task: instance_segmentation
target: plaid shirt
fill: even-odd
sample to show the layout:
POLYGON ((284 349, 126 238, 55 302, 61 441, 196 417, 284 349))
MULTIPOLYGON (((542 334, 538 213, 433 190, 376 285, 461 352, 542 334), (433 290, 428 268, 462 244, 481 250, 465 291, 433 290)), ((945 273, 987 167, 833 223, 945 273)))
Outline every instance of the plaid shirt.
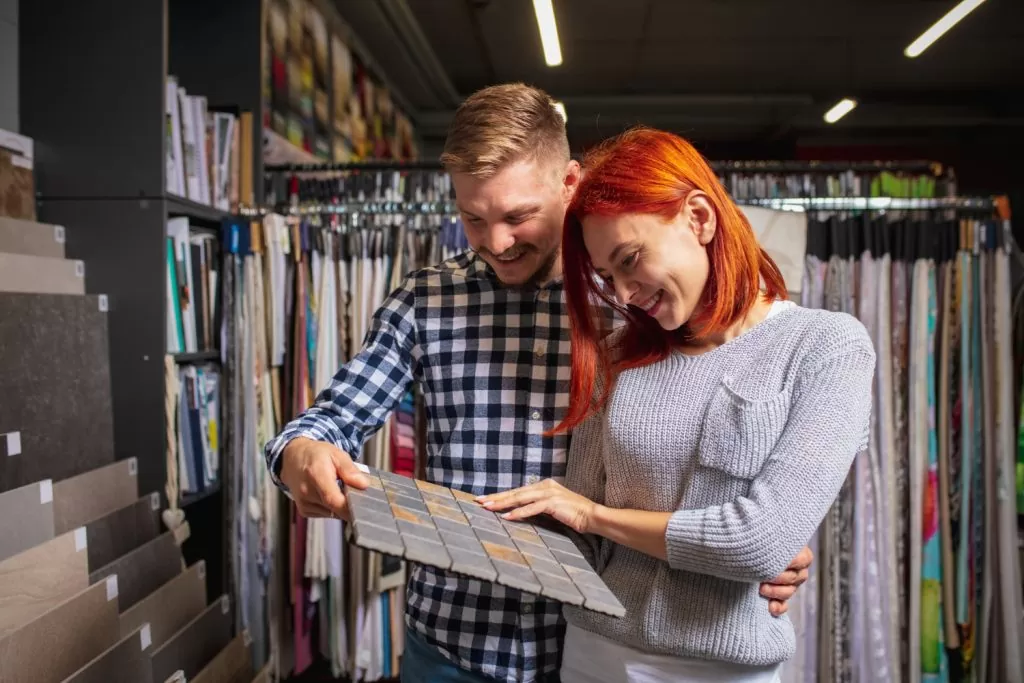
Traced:
MULTIPOLYGON (((374 314, 362 351, 338 371, 329 387, 318 396, 313 406, 286 426, 282 433, 265 447, 271 474, 287 441, 299 436, 330 442, 356 458, 365 442, 383 423, 412 380, 419 382, 428 412, 426 476, 430 481, 478 495, 493 493, 551 478, 564 478, 568 439, 565 434, 549 438, 542 435, 560 421, 568 406, 570 363, 568 320, 561 280, 533 290, 503 287, 490 267, 474 254, 464 254, 411 275, 374 314)), ((466 669, 509 682, 540 680, 558 669, 564 624, 559 603, 496 585, 417 565, 409 579, 407 622, 447 658, 466 669)))

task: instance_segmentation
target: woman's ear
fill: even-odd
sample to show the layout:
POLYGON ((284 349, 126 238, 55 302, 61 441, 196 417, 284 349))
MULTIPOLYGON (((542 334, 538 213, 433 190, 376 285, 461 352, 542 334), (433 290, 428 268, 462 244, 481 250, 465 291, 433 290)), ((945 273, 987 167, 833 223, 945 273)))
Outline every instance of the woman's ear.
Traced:
POLYGON ((717 215, 706 193, 699 190, 694 190, 688 194, 684 202, 684 210, 688 224, 701 245, 705 246, 710 243, 717 230, 717 215))

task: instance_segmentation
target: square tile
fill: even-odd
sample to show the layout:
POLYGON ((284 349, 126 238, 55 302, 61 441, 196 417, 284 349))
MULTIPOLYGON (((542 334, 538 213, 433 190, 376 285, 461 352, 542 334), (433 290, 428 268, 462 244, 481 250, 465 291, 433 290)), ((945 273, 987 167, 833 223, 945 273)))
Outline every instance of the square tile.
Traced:
POLYGON ((528 568, 529 566, 523 555, 513 548, 509 548, 505 546, 483 541, 482 544, 488 556, 493 560, 498 560, 528 568))
POLYGON ((433 520, 437 528, 441 530, 449 531, 469 536, 476 537, 472 528, 463 522, 457 522, 441 517, 434 517, 433 520))
POLYGON ((567 537, 551 536, 542 537, 543 541, 549 548, 561 550, 568 553, 575 554, 579 554, 579 550, 577 545, 572 540, 567 537))
POLYGON ((511 538, 506 535, 494 533, 486 530, 476 529, 475 532, 478 539, 482 542, 487 542, 515 550, 515 545, 511 538))
POLYGON ((500 584, 536 595, 540 593, 542 587, 529 567, 506 562, 499 559, 492 558, 492 563, 498 571, 498 576, 497 580, 500 584))
POLYGON ((450 547, 454 547, 484 555, 485 551, 479 540, 474 537, 467 536, 462 534, 445 531, 441 531, 440 536, 446 546, 450 547))
POLYGON ((415 480, 415 486, 422 492, 428 492, 443 498, 451 498, 453 497, 450 489, 433 483, 421 480, 415 480))
POLYGON ((393 504, 390 509, 396 520, 407 522, 411 524, 417 524, 421 526, 433 529, 434 525, 430 517, 426 513, 422 513, 409 509, 397 504, 393 504))
POLYGON ((385 482, 383 487, 390 497, 391 494, 407 496, 416 500, 422 500, 420 493, 417 489, 388 482, 385 482))
POLYGON ((429 512, 426 506, 420 499, 394 493, 395 492, 388 492, 388 498, 391 503, 396 504, 409 509, 425 513, 429 512))
POLYGON ((571 553, 556 549, 552 549, 551 552, 559 563, 565 565, 588 570, 592 569, 590 565, 587 561, 579 552, 571 553))
POLYGON ((589 586, 599 588, 605 587, 603 580, 591 569, 581 569, 569 566, 561 565, 572 580, 579 586, 589 586))
POLYGON ((372 496, 368 495, 364 492, 352 491, 347 496, 351 508, 359 507, 374 510, 378 512, 386 512, 390 510, 390 504, 387 500, 386 497, 382 500, 372 496))
POLYGON ((548 549, 543 547, 524 544, 521 550, 526 556, 530 556, 557 564, 557 561, 548 549))
POLYGON ((441 538, 435 528, 426 526, 418 523, 413 523, 403 520, 398 520, 397 523, 399 532, 405 537, 409 537, 427 540, 437 543, 442 543, 441 538))
POLYGON ((568 537, 568 533, 569 529, 560 523, 548 518, 544 520, 539 520, 534 525, 534 529, 538 534, 544 538, 554 537, 559 539, 568 537))
POLYGON ((447 550, 452 560, 450 570, 475 578, 492 582, 497 579, 498 573, 491 562, 486 556, 470 552, 454 547, 448 546, 447 550))
POLYGON ((426 492, 421 492, 421 496, 423 500, 429 507, 430 504, 443 506, 456 511, 460 511, 457 502, 452 498, 445 498, 426 492))
POLYGON ((389 483, 407 487, 416 488, 414 481, 410 478, 395 474, 386 470, 376 470, 376 472, 385 485, 389 483))
POLYGON ((371 524, 392 530, 396 530, 394 518, 389 510, 385 513, 381 513, 367 506, 357 505, 351 508, 352 517, 354 521, 371 524))
POLYGON ((573 583, 568 578, 561 578, 547 574, 535 572, 535 576, 541 585, 541 594, 545 596, 564 603, 579 606, 583 605, 585 601, 584 597, 573 583))
POLYGON ((352 488, 348 488, 345 492, 345 496, 359 496, 375 500, 387 504, 388 502, 387 494, 383 489, 371 488, 360 490, 352 488))
POLYGON ((453 497, 457 500, 461 502, 465 502, 475 504, 475 500, 476 496, 471 493, 452 488, 451 487, 450 491, 453 497))
POLYGON ((428 503, 426 507, 430 513, 436 517, 448 519, 454 522, 460 523, 468 526, 469 522, 461 511, 457 511, 445 506, 432 503, 428 503))
POLYGON ((584 608, 620 617, 625 615, 625 609, 613 593, 606 588, 597 588, 589 586, 583 586, 577 585, 578 590, 584 599, 584 608))
POLYGON ((538 574, 543 573, 553 577, 562 578, 569 582, 569 578, 560 565, 554 562, 538 558, 531 555, 524 554, 524 557, 533 570, 538 574))
POLYGON ((515 528, 508 530, 509 535, 518 542, 527 543, 544 547, 545 543, 537 533, 531 529, 521 528, 515 528))
POLYGON ((399 557, 404 557, 404 545, 397 531, 393 531, 357 520, 353 525, 355 543, 363 548, 399 557))
POLYGON ((405 557, 410 561, 428 565, 446 570, 451 567, 451 559, 445 547, 441 544, 407 536, 403 538, 405 545, 405 557))
POLYGON ((370 489, 377 490, 383 490, 383 484, 378 476, 374 474, 371 474, 366 477, 370 489))
POLYGON ((477 503, 460 500, 461 501, 457 501, 459 506, 467 516, 479 516, 497 521, 496 515, 491 511, 486 509, 477 503))
POLYGON ((493 517, 489 519, 485 517, 472 515, 466 515, 471 526, 475 528, 489 531, 502 536, 508 536, 503 526, 499 523, 493 517))

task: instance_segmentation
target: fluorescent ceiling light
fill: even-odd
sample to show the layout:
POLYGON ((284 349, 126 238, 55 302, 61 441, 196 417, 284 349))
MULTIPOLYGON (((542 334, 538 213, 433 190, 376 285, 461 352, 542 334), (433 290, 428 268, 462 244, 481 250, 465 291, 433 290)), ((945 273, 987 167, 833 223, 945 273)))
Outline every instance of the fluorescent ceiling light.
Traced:
POLYGON ((542 43, 545 59, 548 66, 559 66, 562 62, 562 57, 556 23, 552 4, 552 0, 533 0, 534 8, 542 43))
POLYGON ((567 122, 567 113, 564 104, 559 101, 554 102, 554 107, 562 117, 565 122, 567 122))
POLYGON ((849 98, 844 98, 825 113, 824 118, 827 123, 833 124, 850 112, 857 106, 857 102, 849 98))
POLYGON ((971 12, 981 5, 985 0, 963 0, 958 4, 914 41, 905 49, 904 54, 909 58, 914 58, 920 55, 930 46, 971 12))

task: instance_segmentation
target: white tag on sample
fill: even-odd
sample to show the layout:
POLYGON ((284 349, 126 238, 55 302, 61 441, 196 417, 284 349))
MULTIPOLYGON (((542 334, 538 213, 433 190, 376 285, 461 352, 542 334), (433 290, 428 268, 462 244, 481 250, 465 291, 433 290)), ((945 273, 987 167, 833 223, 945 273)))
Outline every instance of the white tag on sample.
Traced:
POLYGON ((151 645, 152 643, 150 623, 146 623, 141 627, 140 640, 141 650, 147 650, 151 645))
POLYGON ((20 455, 22 447, 21 442, 20 432, 16 431, 6 434, 7 448, 7 455, 11 456, 20 455))
POLYGON ((252 643, 252 639, 248 630, 247 629, 243 631, 243 643, 245 647, 249 647, 252 643))
POLYGON ((87 548, 87 536, 85 527, 80 527, 75 530, 75 542, 76 552, 80 552, 87 548))
POLYGON ((113 574, 106 578, 106 592, 108 601, 115 599, 118 595, 118 586, 117 575, 113 574))
POLYGON ((84 277, 85 273, 85 269, 84 262, 80 261, 75 261, 75 273, 76 277, 84 277))
POLYGON ((130 458, 128 467, 130 476, 137 476, 137 461, 135 457, 130 458))
POLYGON ((151 499, 151 510, 156 511, 160 508, 160 496, 158 492, 153 492, 150 497, 151 499))
POLYGON ((54 225, 54 239, 56 243, 63 244, 66 242, 66 236, 64 227, 59 225, 54 225))
POLYGON ((52 480, 47 479, 40 482, 40 504, 46 504, 51 503, 53 499, 53 495, 52 480))
POLYGON ((98 296, 98 308, 100 312, 108 312, 109 308, 107 295, 103 294, 98 296))
POLYGON ((222 614, 227 615, 230 609, 230 601, 227 595, 221 597, 221 606, 222 614))
POLYGON ((197 573, 200 579, 204 579, 206 575, 205 563, 206 562, 202 560, 198 562, 198 566, 197 573))

